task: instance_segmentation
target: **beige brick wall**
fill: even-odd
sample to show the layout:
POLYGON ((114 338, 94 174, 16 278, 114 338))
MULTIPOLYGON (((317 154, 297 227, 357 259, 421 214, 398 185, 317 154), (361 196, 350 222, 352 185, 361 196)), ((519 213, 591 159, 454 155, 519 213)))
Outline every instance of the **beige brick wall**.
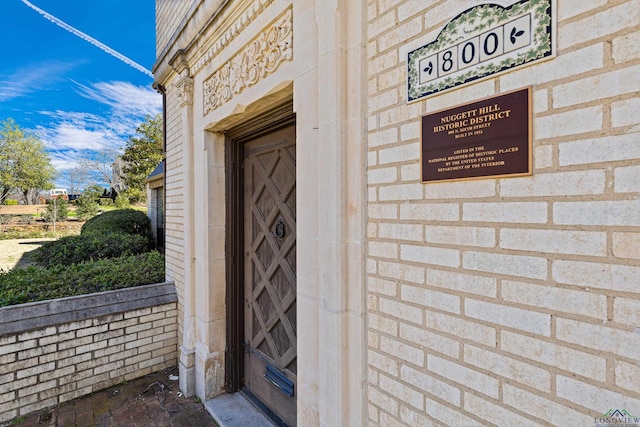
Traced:
POLYGON ((557 58, 406 105, 406 61, 401 47, 428 34, 434 38, 448 21, 478 1, 369 0, 368 5, 368 263, 368 412, 370 425, 593 425, 593 418, 615 407, 640 415, 640 285, 640 91, 640 8, 637 0, 558 1, 557 58), (533 88, 533 177, 427 184, 420 183, 420 115, 528 86, 533 88))
POLYGON ((30 331, 0 336, 0 422, 5 422, 34 411, 53 406, 96 391, 173 366, 177 365, 177 343, 176 302, 137 310, 38 329, 30 331))
POLYGON ((164 49, 173 34, 179 27, 192 5, 197 0, 156 0, 156 52, 159 53, 164 49))
POLYGON ((178 296, 178 306, 179 342, 182 342, 181 334, 182 334, 184 295, 184 222, 184 210, 183 206, 185 197, 184 193, 183 170, 183 144, 181 110, 178 105, 179 101, 175 87, 172 83, 166 90, 167 113, 166 136, 165 204, 165 269, 167 278, 175 283, 178 296))

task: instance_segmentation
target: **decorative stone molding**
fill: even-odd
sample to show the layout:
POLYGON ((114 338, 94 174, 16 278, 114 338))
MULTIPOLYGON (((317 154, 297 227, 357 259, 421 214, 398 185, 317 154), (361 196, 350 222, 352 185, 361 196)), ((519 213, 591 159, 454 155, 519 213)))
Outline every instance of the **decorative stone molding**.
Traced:
POLYGON ((255 0, 251 6, 236 20, 218 40, 198 61, 192 68, 194 74, 198 73, 203 68, 239 34, 252 22, 261 14, 263 10, 267 8, 274 0, 255 0))
POLYGON ((190 72, 186 52, 184 49, 179 49, 169 62, 174 71, 182 77, 190 77, 190 72))
POLYGON ((175 83, 175 87, 177 90, 177 95, 180 101, 179 103, 180 107, 193 104, 193 94, 194 82, 192 78, 188 77, 183 77, 175 83))
POLYGON ((293 34, 292 9, 288 9, 257 37, 253 41, 246 45, 233 57, 203 82, 204 100, 204 115, 216 109, 231 99, 234 94, 239 94, 245 89, 255 84, 261 79, 274 72, 282 62, 293 60, 293 34))

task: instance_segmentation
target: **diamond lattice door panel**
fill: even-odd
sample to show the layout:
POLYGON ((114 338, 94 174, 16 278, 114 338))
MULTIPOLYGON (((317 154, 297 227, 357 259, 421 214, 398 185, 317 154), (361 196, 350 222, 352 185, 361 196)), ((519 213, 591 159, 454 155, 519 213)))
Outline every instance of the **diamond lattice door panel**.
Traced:
POLYGON ((245 387, 289 425, 295 425, 296 341, 296 166, 295 127, 291 126, 245 144, 244 173, 245 191, 244 195, 245 279, 245 387))

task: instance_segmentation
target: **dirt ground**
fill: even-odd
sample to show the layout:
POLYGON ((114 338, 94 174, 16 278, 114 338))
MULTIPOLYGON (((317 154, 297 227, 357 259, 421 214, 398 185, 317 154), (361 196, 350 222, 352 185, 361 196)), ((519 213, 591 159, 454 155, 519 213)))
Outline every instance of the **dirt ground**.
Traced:
POLYGON ((0 270, 7 271, 17 267, 24 267, 31 264, 30 252, 36 249, 47 241, 56 240, 51 238, 38 238, 36 239, 26 239, 4 240, 0 240, 0 270))
POLYGON ((7 205, 0 205, 0 215, 17 215, 36 214, 45 212, 47 208, 47 205, 17 205, 13 206, 7 205))

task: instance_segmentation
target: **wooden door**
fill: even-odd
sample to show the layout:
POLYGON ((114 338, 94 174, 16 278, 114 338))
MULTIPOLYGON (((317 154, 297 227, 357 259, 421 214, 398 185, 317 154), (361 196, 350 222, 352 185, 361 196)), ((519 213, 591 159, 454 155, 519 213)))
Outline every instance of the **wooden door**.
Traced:
POLYGON ((244 301, 245 347, 244 368, 246 389, 288 425, 296 424, 296 233, 296 171, 295 126, 291 126, 246 143, 244 150, 244 249, 244 301))

